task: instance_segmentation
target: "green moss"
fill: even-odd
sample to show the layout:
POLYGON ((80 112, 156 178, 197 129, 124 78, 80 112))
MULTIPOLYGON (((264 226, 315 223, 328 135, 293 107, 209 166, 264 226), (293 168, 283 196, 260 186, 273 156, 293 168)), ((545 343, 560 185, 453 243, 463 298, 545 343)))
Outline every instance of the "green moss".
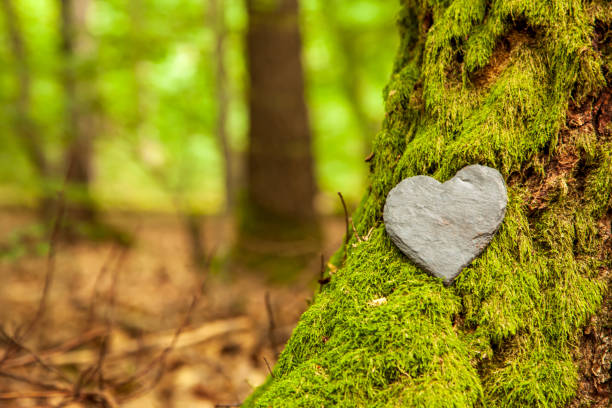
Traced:
POLYGON ((595 225, 612 206, 612 144, 588 128, 567 141, 561 139, 570 100, 580 106, 605 85, 603 64, 610 59, 591 46, 595 20, 612 21, 598 4, 574 0, 556 1, 404 0, 399 19, 401 41, 394 72, 384 93, 386 112, 384 127, 375 140, 370 189, 354 216, 360 237, 372 230, 368 241, 359 242, 354 238, 330 260, 339 268, 301 319, 267 383, 244 404, 248 407, 304 407, 335 406, 356 407, 411 406, 434 407, 560 407, 574 395, 578 376, 571 355, 579 330, 601 303, 603 286, 597 278, 602 242, 595 225), (426 173, 443 182, 472 162, 498 168, 509 183, 509 208, 501 229, 483 255, 465 269, 449 289, 409 262, 388 239, 382 221, 382 209, 389 190, 405 177, 426 173), (555 175, 548 162, 558 160, 569 143, 580 157, 576 165, 555 175), (535 194, 543 194, 544 207, 534 212, 528 204, 535 194), (506 52, 500 52, 504 36, 515 35, 506 52), (545 187, 545 193, 535 191, 533 185, 545 187))

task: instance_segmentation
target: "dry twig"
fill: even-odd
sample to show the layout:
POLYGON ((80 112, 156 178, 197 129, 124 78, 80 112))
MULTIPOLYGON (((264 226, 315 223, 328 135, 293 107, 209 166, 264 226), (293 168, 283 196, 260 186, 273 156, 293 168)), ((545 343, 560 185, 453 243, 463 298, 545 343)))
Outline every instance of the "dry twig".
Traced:
MULTIPOLYGON (((179 338, 190 322, 192 314, 200 300, 204 290, 205 278, 202 278, 201 282, 196 292, 193 297, 182 323, 175 332, 169 344, 163 350, 160 354, 142 369, 133 375, 122 381, 117 384, 116 388, 122 388, 127 385, 135 383, 144 378, 156 368, 157 369, 152 380, 148 385, 144 386, 122 399, 123 401, 137 397, 153 389, 159 382, 163 376, 166 365, 166 358, 175 347, 179 338)), ((208 270, 212 261, 214 253, 211 253, 205 263, 204 270, 208 270)))
POLYGON ((263 359, 270 374, 273 379, 274 377, 274 375, 270 365, 268 361, 264 355, 263 359))
POLYGON ((331 281, 331 277, 325 277, 325 265, 324 256, 322 253, 320 256, 320 276, 318 281, 319 285, 319 293, 321 293, 323 286, 331 281))
POLYGON ((60 192, 58 200, 59 206, 58 213, 49 238, 49 250, 47 259, 44 284, 36 313, 28 325, 22 330, 18 329, 13 337, 15 341, 13 345, 9 345, 5 351, 4 355, 0 359, 0 366, 11 357, 11 355, 19 349, 18 345, 30 334, 37 324, 43 317, 46 307, 48 295, 53 280, 55 265, 55 261, 56 245, 58 240, 61 223, 63 217, 65 206, 65 202, 63 192, 60 192))
POLYGON ((274 315, 269 292, 265 292, 265 298, 264 296, 266 309, 268 320, 268 338, 272 349, 276 359, 278 355, 278 345, 275 338, 276 323, 274 319, 274 315))
MULTIPOLYGON (((63 354, 71 350, 97 338, 104 334, 104 330, 100 328, 94 328, 82 334, 78 337, 70 340, 54 348, 44 351, 38 353, 39 358, 44 361, 48 360, 57 355, 63 354)), ((12 358, 6 361, 1 365, 5 368, 11 368, 18 367, 34 363, 36 362, 36 358, 32 355, 24 355, 18 357, 12 358)))
POLYGON ((26 352, 32 358, 34 362, 38 363, 41 367, 49 372, 54 374, 64 381, 69 383, 70 381, 62 372, 55 367, 47 364, 35 352, 24 345, 20 343, 14 338, 7 333, 0 326, 0 336, 4 339, 2 340, 6 342, 16 350, 22 350, 26 352))
MULTIPOLYGON (((0 340, 7 345, 5 352, 0 361, 0 377, 19 383, 30 385, 34 390, 0 393, 0 400, 11 400, 33 398, 63 398, 58 407, 62 407, 74 402, 114 408, 119 406, 112 393, 116 395, 127 385, 139 385, 121 400, 132 399, 149 391, 157 385, 165 373, 168 355, 177 347, 183 347, 199 343, 220 334, 248 328, 250 322, 245 318, 238 318, 220 322, 210 323, 191 331, 184 340, 181 336, 190 324, 192 316, 204 292, 204 278, 195 293, 181 323, 173 333, 162 336, 156 335, 151 342, 113 354, 108 353, 111 336, 115 327, 115 307, 117 303, 117 291, 120 271, 127 255, 126 248, 119 252, 112 250, 95 280, 93 299, 88 311, 91 322, 95 316, 96 301, 99 297, 99 285, 115 260, 107 300, 105 329, 92 329, 80 336, 52 349, 38 353, 21 343, 34 329, 43 317, 48 301, 49 291, 53 280, 55 251, 64 206, 63 202, 51 235, 51 247, 47 261, 47 267, 43 289, 37 310, 32 320, 14 335, 9 334, 0 327, 0 340), (134 353, 142 353, 145 349, 163 347, 162 351, 152 360, 133 375, 125 379, 115 378, 105 378, 104 367, 109 359, 115 361, 134 353), (87 362, 88 366, 81 371, 76 381, 72 381, 61 371, 60 366, 67 363, 66 357, 73 355, 81 356, 92 352, 85 350, 65 354, 83 343, 102 337, 96 357, 87 362), (58 381, 20 375, 4 369, 22 367, 31 364, 36 364, 57 377, 58 381), (16 351, 24 351, 26 355, 12 356, 16 351), (91 389, 94 383, 97 389, 91 389), (143 382, 148 377, 149 381, 143 382)), ((206 261, 205 267, 209 268, 213 252, 206 261)), ((71 362, 79 364, 82 360, 71 362)))
POLYGON ((349 238, 350 238, 349 223, 349 217, 347 207, 345 201, 341 192, 337 192, 337 193, 340 198, 343 207, 345 219, 345 224, 346 230, 345 234, 344 245, 343 264, 345 263, 348 247, 347 249, 349 238))

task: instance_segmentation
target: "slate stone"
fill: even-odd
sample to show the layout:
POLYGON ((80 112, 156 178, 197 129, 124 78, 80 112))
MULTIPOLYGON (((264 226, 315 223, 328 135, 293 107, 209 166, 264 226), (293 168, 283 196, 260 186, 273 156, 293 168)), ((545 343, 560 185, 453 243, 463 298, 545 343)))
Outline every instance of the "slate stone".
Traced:
POLYGON ((479 165, 471 165, 462 169, 451 179, 443 183, 426 176, 415 176, 403 180, 391 190, 387 197, 383 213, 386 231, 396 246, 416 264, 431 274, 442 279, 449 286, 462 270, 481 254, 490 242, 504 219, 507 203, 507 190, 502 176, 496 169, 479 165))

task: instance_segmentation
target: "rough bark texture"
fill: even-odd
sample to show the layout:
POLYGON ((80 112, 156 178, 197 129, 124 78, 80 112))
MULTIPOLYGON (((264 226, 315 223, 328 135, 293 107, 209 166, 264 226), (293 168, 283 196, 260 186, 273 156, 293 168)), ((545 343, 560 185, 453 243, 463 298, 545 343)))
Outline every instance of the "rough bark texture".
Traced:
POLYGON ((609 315, 602 315, 601 303, 609 304, 611 254, 610 223, 612 203, 612 136, 610 130, 610 27, 612 16, 609 4, 599 1, 564 0, 555 2, 527 0, 503 1, 468 0, 430 1, 403 0, 399 20, 401 42, 392 76, 384 94, 386 118, 374 142, 374 157, 371 162, 371 185, 355 215, 357 235, 331 259, 328 272, 332 278, 301 319, 267 382, 246 401, 245 407, 341 406, 350 407, 414 406, 425 407, 522 407, 605 406, 608 402, 610 359, 603 359, 609 315), (401 179, 423 173, 444 182, 469 163, 496 167, 507 181, 509 197, 507 216, 489 248, 447 288, 411 263, 392 245, 381 219, 386 195, 401 179), (594 365, 586 359, 596 359, 598 379, 587 371, 594 365))
POLYGON ((304 91, 297 0, 260 1, 248 0, 249 24, 247 41, 250 82, 250 138, 248 156, 248 199, 256 208, 282 217, 312 220, 315 216, 313 201, 316 190, 313 173, 310 130, 304 96, 304 91))

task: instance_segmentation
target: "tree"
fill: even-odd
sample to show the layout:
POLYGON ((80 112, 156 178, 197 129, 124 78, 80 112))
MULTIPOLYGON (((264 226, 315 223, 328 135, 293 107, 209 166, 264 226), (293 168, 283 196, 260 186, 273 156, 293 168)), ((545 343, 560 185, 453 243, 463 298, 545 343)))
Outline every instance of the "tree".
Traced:
POLYGON ((61 42, 61 49, 64 61, 62 77, 65 95, 66 117, 65 127, 67 146, 65 155, 66 173, 66 181, 68 186, 67 213, 71 234, 82 227, 94 224, 96 217, 96 212, 92 198, 89 192, 89 185, 91 181, 93 145, 93 140, 95 136, 96 120, 93 110, 95 99, 93 86, 80 80, 79 75, 85 68, 92 69, 91 61, 87 61, 87 54, 91 54, 92 42, 87 38, 86 29, 86 17, 89 0, 60 0, 61 22, 60 26, 61 42))
POLYGON ((243 405, 249 407, 336 406, 503 407, 555 407, 606 402, 604 381, 609 381, 609 361, 604 358, 606 332, 610 335, 610 286, 611 267, 612 169, 610 45, 608 41, 612 16, 605 2, 573 0, 551 2, 519 0, 510 2, 462 0, 431 2, 403 0, 399 20, 401 41, 393 73, 384 93, 386 117, 374 143, 374 156, 370 162, 370 186, 354 217, 356 230, 346 246, 333 256, 327 269, 331 279, 301 318, 269 379, 243 405), (444 182, 465 166, 474 162, 499 169, 508 185, 509 202, 504 224, 484 254, 464 270, 453 286, 447 287, 412 264, 391 242, 383 225, 382 210, 388 191, 404 178, 424 173, 444 182), (604 347, 585 347, 592 342, 604 347))
MULTIPOLYGON (((93 201, 88 191, 91 175, 91 164, 93 133, 96 125, 92 111, 91 85, 82 83, 78 78, 79 67, 83 65, 84 54, 90 53, 91 43, 86 39, 85 24, 87 0, 63 0, 59 3, 61 13, 60 28, 61 48, 63 60, 63 69, 61 77, 64 89, 66 110, 64 171, 68 190, 65 198, 67 210, 67 217, 71 235, 84 227, 92 227, 96 217, 93 201)), ((19 16, 14 7, 12 0, 2 0, 1 5, 5 16, 7 31, 14 60, 18 94, 15 106, 15 130, 34 169, 42 185, 42 195, 38 204, 40 217, 45 224, 51 222, 56 215, 56 198, 50 187, 58 177, 57 170, 45 152, 45 141, 40 128, 31 115, 31 75, 28 52, 22 33, 19 16)))
POLYGON ((227 130, 227 120, 230 97, 227 85, 228 80, 225 66, 227 29, 225 22, 225 5, 217 0, 210 0, 208 4, 209 5, 210 23, 214 34, 215 88, 215 98, 217 105, 217 112, 215 124, 215 134, 224 159, 225 197, 226 197, 225 210, 226 213, 231 213, 235 206, 236 186, 235 164, 227 130))
MULTIPOLYGON (((46 191, 46 185, 51 177, 51 169, 44 151, 38 127, 31 115, 31 74, 28 53, 23 36, 19 16, 14 7, 12 0, 2 0, 0 4, 4 13, 10 46, 15 62, 15 75, 18 80, 18 93, 15 105, 14 127, 19 138, 32 165, 43 185, 43 190, 46 191)), ((39 204, 39 212, 43 219, 48 219, 50 205, 53 200, 44 192, 39 204)))
POLYGON ((298 20, 298 0, 265 1, 249 0, 247 4, 249 19, 247 39, 247 49, 250 83, 249 103, 250 123, 247 171, 247 208, 242 228, 242 237, 255 237, 259 240, 268 240, 282 239, 284 234, 291 239, 302 239, 316 235, 316 214, 314 208, 314 199, 316 188, 313 173, 310 130, 304 96, 304 85, 301 58, 301 43, 298 20))

